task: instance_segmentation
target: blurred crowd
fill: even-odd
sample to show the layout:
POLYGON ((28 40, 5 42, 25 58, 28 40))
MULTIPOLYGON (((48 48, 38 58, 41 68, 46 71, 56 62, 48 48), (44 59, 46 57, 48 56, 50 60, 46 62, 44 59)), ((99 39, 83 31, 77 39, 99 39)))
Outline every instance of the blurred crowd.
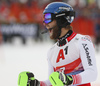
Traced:
MULTIPOLYGON (((95 44, 98 45, 100 44, 100 0, 0 0, 0 22, 1 26, 3 24, 19 24, 17 23, 26 24, 30 24, 28 23, 34 24, 38 24, 39 27, 42 27, 37 29, 44 29, 42 21, 42 14, 43 10, 48 3, 56 1, 60 1, 65 2, 71 5, 74 9, 76 13, 76 16, 74 22, 72 23, 73 29, 75 32, 80 33, 86 35, 90 35, 92 37, 95 44)), ((2 36, 2 31, 1 34, 2 36)), ((1 40, 1 35, 0 38, 1 40)))
POLYGON ((38 4, 37 0, 0 0, 0 23, 40 23, 42 21, 41 16, 42 11, 43 7, 43 6, 38 4))

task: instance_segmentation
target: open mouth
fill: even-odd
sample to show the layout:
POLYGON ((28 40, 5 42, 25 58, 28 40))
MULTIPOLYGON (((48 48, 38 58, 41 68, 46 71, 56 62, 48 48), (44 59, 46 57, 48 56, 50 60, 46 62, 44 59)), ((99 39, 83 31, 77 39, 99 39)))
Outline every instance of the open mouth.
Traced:
POLYGON ((52 30, 52 29, 51 27, 49 30, 50 34, 52 30))

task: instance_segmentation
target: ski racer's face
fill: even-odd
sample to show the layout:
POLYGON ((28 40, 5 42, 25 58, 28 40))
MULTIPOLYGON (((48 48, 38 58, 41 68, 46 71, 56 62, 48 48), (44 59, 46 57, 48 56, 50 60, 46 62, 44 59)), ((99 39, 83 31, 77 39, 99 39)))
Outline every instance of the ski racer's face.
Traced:
POLYGON ((50 34, 50 38, 53 39, 57 39, 59 36, 59 29, 56 21, 52 13, 47 13, 43 14, 43 19, 44 27, 45 25, 48 30, 50 34))
POLYGON ((48 23, 44 23, 44 24, 48 30, 50 35, 50 38, 53 39, 57 39, 58 37, 59 28, 58 28, 56 20, 51 21, 53 22, 48 23))

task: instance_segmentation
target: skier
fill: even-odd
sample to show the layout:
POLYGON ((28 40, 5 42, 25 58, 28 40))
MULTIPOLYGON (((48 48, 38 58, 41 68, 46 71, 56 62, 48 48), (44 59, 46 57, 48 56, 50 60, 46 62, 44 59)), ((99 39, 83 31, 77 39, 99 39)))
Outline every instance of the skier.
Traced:
MULTIPOLYGON (((47 29, 44 33, 47 32, 51 33, 50 34, 50 38, 58 41, 52 46, 48 52, 48 62, 49 76, 47 81, 40 81, 34 78, 34 74, 30 72, 21 72, 19 75, 18 85, 21 86, 91 86, 91 84, 90 83, 96 80, 97 74, 96 62, 95 55, 94 47, 92 42, 89 36, 75 33, 70 25, 74 19, 75 17, 75 12, 71 6, 66 3, 62 2, 53 2, 49 4, 48 4, 44 10, 43 13, 43 22, 47 29)), ((88 27, 87 29, 89 29, 88 27)))

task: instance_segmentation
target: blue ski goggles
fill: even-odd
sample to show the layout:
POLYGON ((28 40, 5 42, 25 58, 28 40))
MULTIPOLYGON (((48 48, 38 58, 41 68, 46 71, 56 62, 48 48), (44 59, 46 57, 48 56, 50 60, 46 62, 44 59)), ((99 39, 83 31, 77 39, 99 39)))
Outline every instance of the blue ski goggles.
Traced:
POLYGON ((47 24, 51 22, 55 19, 59 17, 65 17, 66 19, 67 16, 71 16, 69 17, 74 16, 75 18, 75 12, 73 11, 67 11, 69 12, 64 12, 55 14, 51 13, 45 13, 43 16, 43 23, 46 23, 47 24))
POLYGON ((43 23, 46 23, 47 24, 53 21, 53 15, 51 13, 47 13, 43 15, 43 23))

